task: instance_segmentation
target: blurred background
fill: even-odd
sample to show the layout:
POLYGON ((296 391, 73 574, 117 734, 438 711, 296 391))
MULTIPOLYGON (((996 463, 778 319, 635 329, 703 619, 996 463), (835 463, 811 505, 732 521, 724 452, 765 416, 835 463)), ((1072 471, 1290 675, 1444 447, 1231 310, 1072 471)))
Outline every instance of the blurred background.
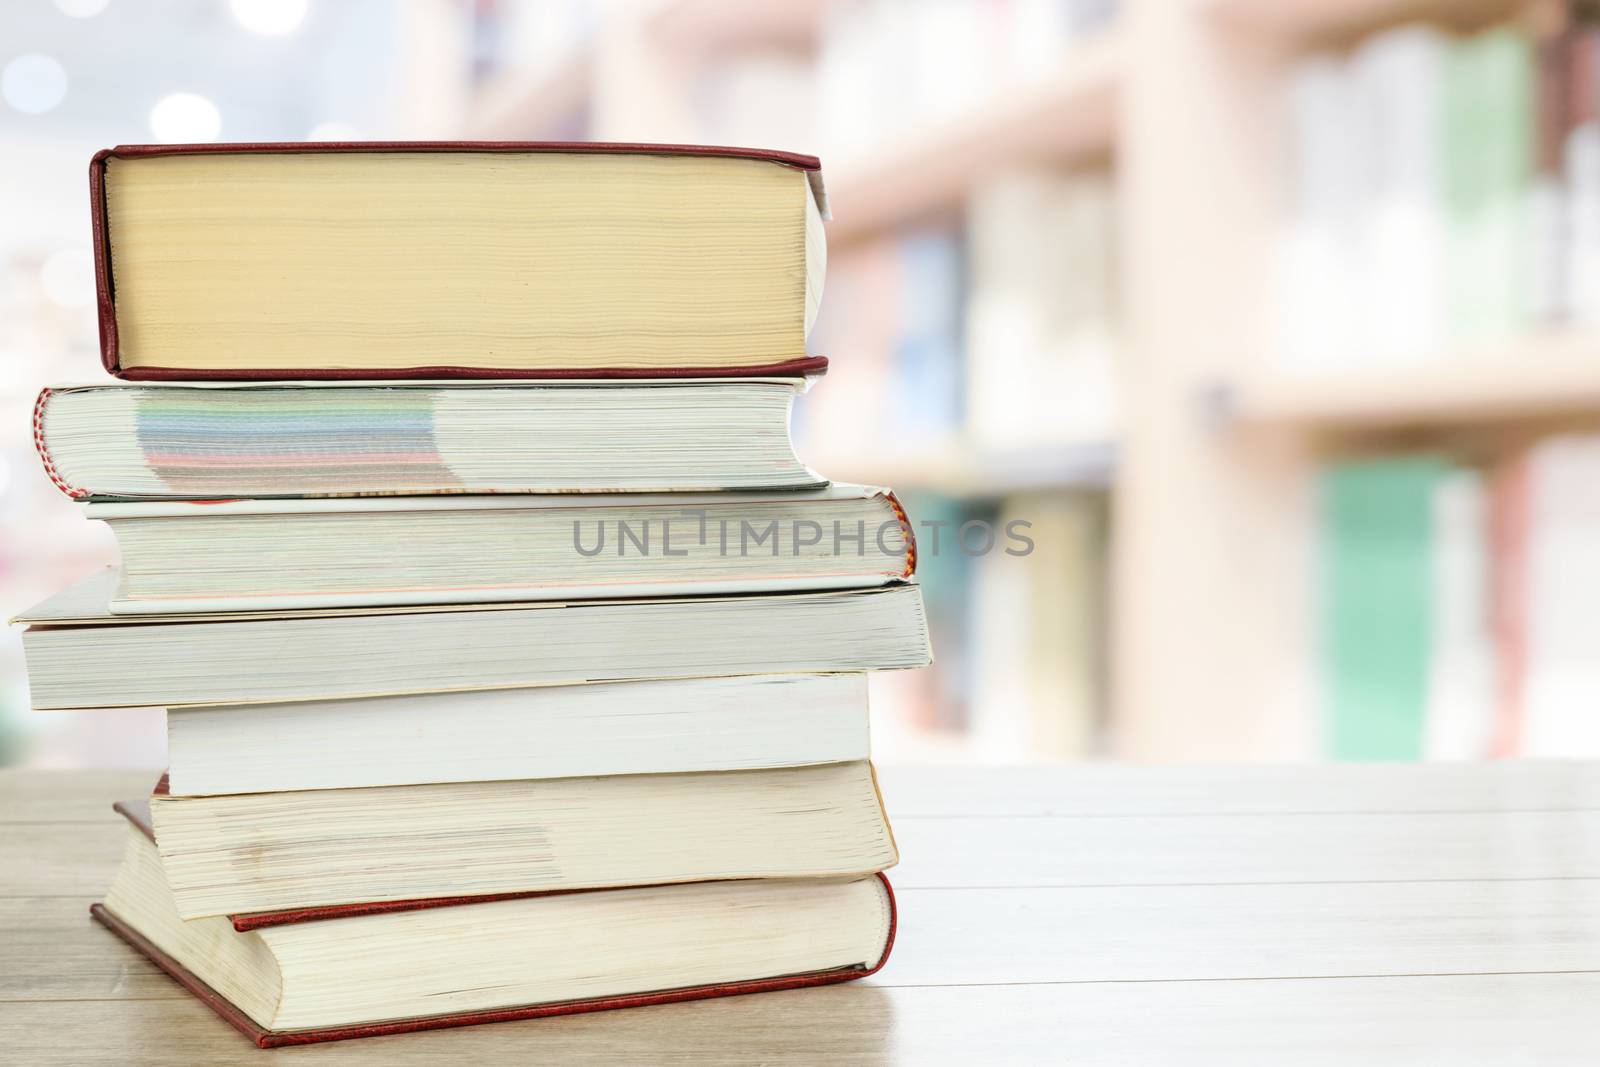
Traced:
MULTIPOLYGON (((85 167, 100 146, 149 141, 453 138, 707 142, 820 154, 832 208, 828 289, 810 347, 833 364, 794 417, 800 455, 828 476, 897 487, 919 527, 938 666, 874 679, 874 746, 881 761, 1448 759, 1600 755, 1600 23, 1587 4, 1514 0, 338 0, 15 0, 0 9, 0 605, 9 615, 114 559, 112 539, 47 482, 32 451, 29 412, 40 386, 98 380, 85 167), (963 523, 1029 521, 1037 550, 1026 558, 962 552, 963 523)), ((155 767, 164 760, 160 713, 30 713, 17 634, 0 642, 0 763, 155 767)))

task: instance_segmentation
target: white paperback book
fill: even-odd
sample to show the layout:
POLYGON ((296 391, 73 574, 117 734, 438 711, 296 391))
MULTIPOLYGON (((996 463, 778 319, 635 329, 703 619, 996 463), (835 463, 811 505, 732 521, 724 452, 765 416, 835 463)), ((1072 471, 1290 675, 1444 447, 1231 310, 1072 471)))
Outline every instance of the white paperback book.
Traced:
POLYGON ((818 490, 689 494, 525 495, 90 503, 85 514, 110 525, 122 556, 121 580, 109 606, 113 613, 167 615, 200 612, 531 601, 870 587, 908 579, 914 562, 911 528, 897 500, 886 490, 840 485, 818 490))
POLYGON ((656 679, 797 673, 841 673, 925 666, 932 658, 919 588, 913 581, 864 590, 667 598, 146 616, 112 614, 107 608, 117 575, 110 569, 36 606, 17 618, 29 626, 23 636, 32 702, 39 709, 259 703, 656 679))
POLYGON ((786 674, 648 681, 254 705, 177 707, 167 712, 169 794, 184 796, 587 776, 739 770, 865 760, 869 753, 866 675, 854 674, 786 674))

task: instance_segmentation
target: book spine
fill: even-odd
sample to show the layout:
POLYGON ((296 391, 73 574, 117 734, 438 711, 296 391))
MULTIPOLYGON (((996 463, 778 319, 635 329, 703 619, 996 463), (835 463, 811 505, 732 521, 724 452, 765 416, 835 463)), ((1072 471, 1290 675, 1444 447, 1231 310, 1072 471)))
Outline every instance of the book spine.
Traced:
POLYGON ((32 433, 34 445, 47 475, 53 484, 66 495, 74 499, 83 499, 90 495, 89 491, 70 485, 60 474, 49 451, 44 431, 44 420, 46 408, 52 391, 46 388, 41 390, 34 405, 32 417, 32 433))
POLYGON ((901 502, 893 491, 886 491, 884 495, 900 526, 905 543, 905 565, 899 577, 909 579, 915 574, 917 562, 917 548, 913 524, 901 502))
POLYGON ((119 361, 119 349, 108 238, 108 220, 105 197, 105 179, 106 161, 114 152, 104 148, 93 155, 89 164, 89 186, 91 213, 91 241, 95 275, 97 323, 102 365, 107 372, 117 377, 122 377, 119 361))

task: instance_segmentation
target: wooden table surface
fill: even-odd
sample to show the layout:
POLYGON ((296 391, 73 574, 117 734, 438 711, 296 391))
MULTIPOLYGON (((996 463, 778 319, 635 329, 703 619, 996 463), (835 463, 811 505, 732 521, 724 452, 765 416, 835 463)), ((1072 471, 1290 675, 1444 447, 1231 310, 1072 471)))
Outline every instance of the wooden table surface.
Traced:
POLYGON ((403 1065, 429 1063, 1136 1064, 1542 1064, 1600 1062, 1600 763, 1374 767, 882 769, 881 779, 904 859, 895 873, 902 932, 889 965, 873 979, 836 987, 260 1052, 87 917, 120 857, 124 828, 107 805, 150 787, 150 772, 0 772, 0 1064, 330 1063, 403 1065))

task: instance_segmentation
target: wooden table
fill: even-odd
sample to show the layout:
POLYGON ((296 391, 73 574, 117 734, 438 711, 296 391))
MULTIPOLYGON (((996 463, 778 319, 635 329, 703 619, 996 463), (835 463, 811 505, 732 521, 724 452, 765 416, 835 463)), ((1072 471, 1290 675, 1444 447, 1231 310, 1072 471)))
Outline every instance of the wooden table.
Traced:
POLYGON ((1600 764, 1503 764, 1490 766, 1179 768, 884 769, 881 777, 905 861, 894 874, 903 918, 893 960, 875 979, 843 986, 260 1053, 86 915, 119 858, 124 827, 106 806, 149 787, 150 772, 0 773, 0 1064, 324 1063, 397 1064, 447 1063, 1122 1064, 1539 1064, 1600 1062, 1600 764))

